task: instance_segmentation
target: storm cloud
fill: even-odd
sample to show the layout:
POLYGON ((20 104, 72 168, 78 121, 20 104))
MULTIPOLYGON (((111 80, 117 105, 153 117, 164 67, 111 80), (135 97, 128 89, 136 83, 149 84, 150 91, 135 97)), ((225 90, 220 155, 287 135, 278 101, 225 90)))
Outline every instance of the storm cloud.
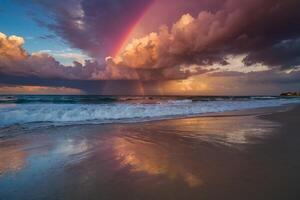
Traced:
MULTIPOLYGON (((167 19, 167 25, 162 24, 156 31, 146 34, 142 37, 133 39, 120 51, 122 44, 134 26, 154 0, 59 0, 43 1, 33 0, 27 1, 15 0, 26 4, 33 3, 45 12, 45 19, 41 18, 31 10, 30 15, 40 26, 46 27, 51 31, 49 35, 61 38, 72 47, 79 49, 93 59, 80 63, 75 61, 72 66, 67 66, 57 61, 51 54, 43 52, 28 53, 23 47, 25 41, 22 37, 0 33, 0 83, 7 84, 19 84, 77 88, 93 93, 101 85, 110 81, 115 81, 114 87, 120 84, 125 88, 126 83, 132 87, 140 81, 146 83, 169 81, 179 81, 202 75, 216 80, 229 79, 235 84, 253 85, 258 84, 272 84, 276 87, 280 85, 298 87, 300 81, 299 77, 300 59, 300 0, 196 0, 188 1, 180 0, 174 4, 172 13, 176 11, 176 17, 180 12, 180 17, 172 23, 167 19), (238 66, 232 63, 236 57, 243 58, 242 62, 238 66), (29 82, 32 76, 35 83, 29 82), (178 11, 177 7, 182 7, 182 11, 178 11), (253 72, 249 70, 258 66, 253 72)), ((172 4, 173 0, 160 0, 165 5, 172 4)), ((162 6, 164 12, 168 12, 167 7, 162 6)), ((205 81, 199 78, 198 82, 205 81)))
MULTIPOLYGON (((25 41, 24 38, 17 36, 7 36, 0 32, 0 73, 13 75, 26 76, 35 76, 47 78, 56 78, 74 80, 145 80, 143 81, 156 80, 183 79, 189 76, 188 72, 181 71, 179 68, 174 70, 176 68, 168 68, 155 70, 151 69, 133 69, 125 66, 121 67, 117 67, 110 64, 101 64, 94 60, 85 60, 83 64, 78 62, 74 61, 72 66, 67 66, 62 64, 49 54, 44 52, 27 53, 23 47, 25 41)), ((203 73, 207 71, 204 69, 203 73)))
POLYGON ((184 64, 210 65, 214 63, 227 64, 226 59, 227 55, 236 55, 247 54, 243 64, 248 65, 259 63, 263 63, 268 66, 272 67, 291 68, 300 65, 299 57, 300 53, 299 49, 300 45, 299 39, 300 33, 300 1, 296 0, 226 0, 222 8, 215 12, 207 11, 201 11, 198 16, 194 17, 189 14, 185 14, 171 27, 163 26, 159 32, 155 32, 139 39, 133 40, 120 55, 108 60, 118 66, 124 66, 132 68, 143 68, 152 69, 174 67, 184 64))
MULTIPOLYGON (((182 12, 191 12, 182 15, 180 19, 171 26, 161 26, 158 32, 153 32, 141 38, 132 40, 120 54, 114 55, 118 49, 136 21, 142 16, 145 9, 155 1, 151 0, 133 0, 125 1, 117 0, 113 1, 107 0, 67 0, 62 2, 57 0, 49 1, 31 1, 45 8, 53 19, 52 23, 39 20, 39 22, 60 36, 73 46, 82 50, 102 63, 104 56, 111 53, 112 57, 107 57, 106 67, 115 74, 123 73, 128 71, 132 75, 127 75, 124 79, 167 79, 177 79, 187 77, 198 73, 182 73, 182 66, 199 64, 199 73, 205 72, 205 67, 217 63, 223 65, 228 65, 227 58, 233 55, 246 55, 243 67, 260 63, 267 66, 285 69, 300 66, 300 41, 300 13, 298 9, 300 5, 299 0, 219 0, 179 1, 175 4, 182 6, 182 12)), ((167 5, 172 2, 164 0, 160 4, 167 5)))
POLYGON ((98 59, 108 55, 106 53, 114 53, 119 47, 120 43, 122 43, 127 34, 131 31, 133 25, 136 22, 153 0, 91 0, 68 0, 60 1, 62 0, 40 1, 32 0, 30 1, 36 4, 42 6, 53 20, 52 22, 39 19, 35 19, 43 26, 45 26, 69 42, 69 44, 76 48, 82 49, 91 56, 98 59))

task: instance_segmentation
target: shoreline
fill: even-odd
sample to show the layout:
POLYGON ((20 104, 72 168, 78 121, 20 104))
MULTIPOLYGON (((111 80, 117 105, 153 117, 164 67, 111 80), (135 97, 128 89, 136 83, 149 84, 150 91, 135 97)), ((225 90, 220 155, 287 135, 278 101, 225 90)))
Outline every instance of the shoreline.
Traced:
POLYGON ((206 116, 135 123, 121 124, 109 124, 40 128, 42 129, 23 130, 16 136, 0 138, 0 199, 49 200, 56 199, 61 200, 102 199, 106 200, 123 199, 150 199, 166 200, 187 199, 202 199, 206 200, 217 199, 250 200, 299 199, 300 195, 297 186, 300 176, 298 170, 300 166, 300 159, 298 155, 300 148, 299 122, 300 110, 300 105, 287 105, 282 107, 263 109, 256 109, 251 111, 228 113, 217 116, 206 116))
MULTIPOLYGON (((86 122, 80 123, 82 122, 65 122, 61 124, 53 122, 31 122, 23 124, 15 124, 8 126, 0 127, 0 131, 6 130, 9 131, 11 127, 19 127, 22 129, 27 126, 34 125, 44 124, 40 127, 38 126, 35 128, 44 128, 59 127, 82 126, 91 126, 114 125, 119 125, 134 124, 153 123, 161 121, 165 121, 185 119, 189 119, 205 117, 222 117, 245 116, 258 116, 270 114, 277 112, 284 112, 298 106, 300 103, 289 103, 284 105, 268 107, 254 108, 243 109, 239 110, 227 111, 207 113, 199 114, 184 116, 172 116, 159 118, 155 119, 135 120, 129 120, 109 122, 89 122, 91 123, 86 122)), ((0 138, 2 137, 0 134, 0 138)))
POLYGON ((166 119, 160 119, 148 121, 135 122, 129 123, 119 123, 122 124, 147 123, 163 121, 177 120, 184 119, 203 118, 201 117, 207 118, 212 117, 210 118, 222 117, 226 117, 251 116, 258 117, 268 115, 279 112, 285 112, 295 108, 296 107, 300 106, 300 105, 295 103, 296 104, 289 104, 277 106, 270 107, 254 108, 239 110, 230 111, 218 112, 209 113, 201 114, 193 116, 178 117, 166 119))

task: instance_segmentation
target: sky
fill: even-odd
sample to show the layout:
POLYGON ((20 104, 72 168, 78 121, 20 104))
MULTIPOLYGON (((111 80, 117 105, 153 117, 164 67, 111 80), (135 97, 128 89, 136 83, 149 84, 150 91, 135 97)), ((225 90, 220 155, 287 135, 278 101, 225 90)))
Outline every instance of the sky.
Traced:
POLYGON ((114 95, 277 95, 283 92, 300 90, 300 1, 296 0, 63 0, 0 0, 0 94, 91 94, 114 95))

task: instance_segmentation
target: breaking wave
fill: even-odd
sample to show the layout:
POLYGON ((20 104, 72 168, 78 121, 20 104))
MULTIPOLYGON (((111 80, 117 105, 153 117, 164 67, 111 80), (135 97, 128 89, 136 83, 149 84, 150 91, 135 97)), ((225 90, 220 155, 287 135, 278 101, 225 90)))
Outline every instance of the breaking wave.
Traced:
MULTIPOLYGON (((18 104, 14 103, 10 103, 0 104, 0 126, 3 127, 18 124, 41 122, 46 122, 58 124, 62 124, 67 123, 71 124, 76 123, 106 123, 136 121, 143 121, 179 117, 200 115, 207 113, 215 113, 227 111, 243 110, 246 109, 268 107, 278 106, 289 103, 296 103, 300 102, 299 99, 289 99, 271 98, 267 100, 258 98, 258 99, 231 100, 205 101, 196 101, 189 99, 185 99, 162 101, 157 101, 154 103, 147 103, 143 102, 137 103, 131 103, 127 101, 101 104, 80 104, 64 103, 22 103, 18 104)), ((11 101, 15 101, 15 99, 8 98, 11 101)))

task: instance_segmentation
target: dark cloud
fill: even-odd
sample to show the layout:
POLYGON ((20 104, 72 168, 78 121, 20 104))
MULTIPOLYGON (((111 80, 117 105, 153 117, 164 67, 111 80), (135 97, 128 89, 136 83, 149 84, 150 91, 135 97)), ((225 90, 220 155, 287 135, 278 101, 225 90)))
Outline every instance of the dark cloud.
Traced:
MULTIPOLYGON (((66 66, 57 61, 54 57, 47 53, 43 53, 39 52, 30 54, 23 49, 24 40, 22 37, 14 36, 7 36, 0 32, 0 73, 4 73, 13 75, 28 76, 36 76, 46 78, 57 78, 73 80, 145 80, 143 81, 156 80, 181 79, 187 78, 190 74, 179 69, 169 68, 153 70, 145 69, 134 69, 126 67, 117 67, 109 65, 101 64, 94 60, 85 60, 84 64, 74 61, 72 66, 66 66)), ((202 73, 206 72, 204 69, 202 73)))
MULTIPOLYGON (((92 91, 96 91, 96 85, 113 84, 112 89, 118 84, 136 85, 136 80, 147 81, 156 81, 185 79, 191 76, 202 74, 206 74, 212 77, 227 77, 237 83, 257 84, 290 85, 299 86, 299 71, 296 70, 288 74, 282 70, 293 70, 300 66, 300 0, 199 0, 199 7, 195 6, 191 9, 182 9, 191 12, 183 15, 180 19, 171 26, 162 26, 158 31, 132 41, 119 56, 108 57, 105 64, 100 64, 96 61, 87 61, 82 64, 74 61, 74 66, 65 66, 54 59, 51 55, 43 53, 36 53, 30 54, 23 49, 24 38, 0 34, 0 71, 2 78, 11 76, 11 80, 1 81, 5 83, 14 81, 26 84, 41 84, 46 86, 71 87, 92 91), (220 71, 229 65, 228 56, 239 56, 245 55, 243 62, 247 66, 259 63, 270 67, 271 71, 246 73, 234 72, 226 72, 212 73, 213 69, 208 69, 207 66, 217 64, 220 71), (30 82, 30 77, 37 82, 30 82)), ((118 47, 135 22, 153 0, 52 0, 46 1, 30 0, 45 9, 49 18, 41 19, 33 12, 28 13, 41 25, 47 27, 74 47, 81 49, 97 60, 108 53, 113 53, 118 47)), ((192 0, 190 5, 197 5, 196 1, 192 0)), ((43 37, 47 40, 51 35, 43 37)))
POLYGON ((272 46, 251 52, 245 59, 244 61, 246 65, 251 65, 256 62, 259 62, 265 64, 263 65, 272 66, 279 66, 284 69, 296 67, 300 65, 300 39, 293 39, 289 40, 284 40, 272 46))
MULTIPOLYGON (((141 94, 139 86, 143 84, 149 85, 149 87, 154 85, 157 82, 146 82, 142 83, 136 80, 72 80, 57 78, 42 78, 38 76, 29 75, 23 76, 19 76, 0 73, 0 86, 41 86, 57 88, 62 87, 69 88, 78 89, 82 91, 87 94, 91 94, 114 95, 132 95, 141 94)), ((153 94, 156 94, 156 90, 155 88, 153 94)))
MULTIPOLYGON (((65 66, 61 64, 48 54, 44 53, 36 53, 30 54, 23 49, 24 39, 17 36, 6 36, 0 32, 0 85, 31 86, 40 86, 62 88, 70 88, 65 91, 76 91, 71 89, 77 89, 89 94, 159 94, 160 82, 177 79, 186 79, 191 76, 197 74, 205 75, 216 79, 216 82, 210 82, 210 88, 215 84, 216 92, 220 86, 229 88, 226 92, 230 93, 233 88, 232 84, 243 86, 244 90, 251 89, 250 85, 254 85, 254 89, 259 84, 263 89, 267 85, 275 86, 279 89, 273 89, 269 91, 283 90, 287 88, 295 88, 300 87, 300 68, 291 69, 285 72, 274 69, 270 71, 246 73, 236 72, 216 72, 220 68, 214 69, 206 69, 202 67, 196 66, 195 73, 191 67, 187 65, 186 68, 180 66, 176 67, 153 68, 138 68, 118 67, 110 66, 111 62, 106 65, 101 65, 94 61, 86 60, 84 64, 75 61, 73 66, 65 66), (231 80, 226 83, 216 84, 218 80, 226 80, 231 80)), ((229 65, 227 62, 222 65, 229 65)), ((171 92, 167 90, 166 93, 171 92)))
POLYGON ((95 58, 103 58, 109 53, 113 53, 123 40, 125 35, 129 32, 134 24, 142 14, 146 8, 153 0, 84 0, 86 1, 78 0, 68 0, 60 1, 62 0, 40 1, 33 0, 31 1, 41 6, 51 15, 49 16, 53 19, 51 23, 47 20, 36 19, 41 25, 46 26, 60 36, 70 43, 73 47, 81 49, 85 51, 95 58))
POLYGON ((233 72, 217 72, 213 73, 208 76, 207 75, 210 88, 213 88, 213 91, 221 95, 278 95, 284 92, 289 91, 299 91, 300 85, 300 71, 294 71, 289 73, 276 70, 270 70, 272 71, 256 72, 247 73, 233 72))
MULTIPOLYGON (((227 55, 248 54, 244 60, 245 65, 252 65, 258 62, 271 67, 291 68, 300 65, 299 54, 300 44, 298 37, 300 37, 300 13, 298 9, 300 5, 300 0, 204 0, 187 2, 179 0, 175 3, 181 6, 180 12, 189 12, 193 15, 187 14, 183 15, 171 28, 164 27, 158 32, 133 41, 119 57, 108 59, 108 68, 112 68, 116 71, 130 72, 135 75, 126 77, 145 78, 164 78, 167 70, 168 79, 184 78, 195 73, 183 74, 180 70, 180 66, 196 64, 202 66, 218 63, 222 65, 228 65, 227 55), (128 68, 135 68, 134 73, 128 68), (175 77, 170 77, 171 73, 175 77)), ((113 53, 122 42, 127 32, 132 28, 132 24, 142 15, 146 8, 153 0, 131 0, 127 1, 117 0, 64 0, 41 1, 31 0, 48 11, 53 22, 37 20, 43 25, 48 27, 67 41, 74 47, 82 49, 96 59, 101 58, 108 53, 113 53)), ((171 3, 166 0, 161 2, 161 4, 171 3)), ((199 69, 201 74, 203 69, 199 69)))
POLYGON ((298 50, 300 46, 298 40, 300 36, 300 14, 299 10, 300 4, 300 0, 227 0, 220 9, 215 12, 201 11, 198 16, 193 17, 189 14, 184 15, 170 28, 164 27, 157 33, 152 33, 140 39, 133 41, 120 56, 113 59, 116 66, 125 66, 133 68, 144 68, 153 69, 178 66, 184 64, 210 65, 214 63, 226 64, 226 56, 231 55, 249 54, 245 60, 245 64, 262 63, 271 66, 280 66, 283 68, 294 67, 300 64, 299 59, 300 52, 298 50), (277 57, 272 59, 272 55, 277 57))
MULTIPOLYGON (((298 91, 300 87, 300 71, 296 71, 289 74, 273 70, 266 72, 255 72, 244 74, 246 73, 234 72, 221 72, 210 74, 203 74, 192 84, 197 86, 197 82, 202 83, 209 83, 209 88, 213 89, 211 93, 196 93, 192 91, 190 94, 213 95, 277 95, 286 91, 298 91)), ((5 85, 14 86, 12 85, 33 86, 60 87, 79 89, 87 94, 119 95, 130 95, 151 94, 155 95, 159 94, 172 95, 180 93, 180 88, 166 88, 162 94, 160 88, 166 81, 143 81, 143 82, 135 80, 71 80, 55 78, 43 78, 36 76, 21 76, 9 75, 0 73, 0 85, 5 85)))
MULTIPOLYGON (((269 71, 244 73, 232 71, 222 72, 214 72, 209 75, 212 77, 216 77, 223 78, 225 77, 234 79, 238 79, 240 83, 244 83, 252 85, 259 84, 279 84, 277 85, 284 84, 298 84, 299 87, 300 85, 300 70, 293 71, 289 72, 275 70, 271 70, 269 71)), ((298 88, 295 89, 298 90, 298 88)))

